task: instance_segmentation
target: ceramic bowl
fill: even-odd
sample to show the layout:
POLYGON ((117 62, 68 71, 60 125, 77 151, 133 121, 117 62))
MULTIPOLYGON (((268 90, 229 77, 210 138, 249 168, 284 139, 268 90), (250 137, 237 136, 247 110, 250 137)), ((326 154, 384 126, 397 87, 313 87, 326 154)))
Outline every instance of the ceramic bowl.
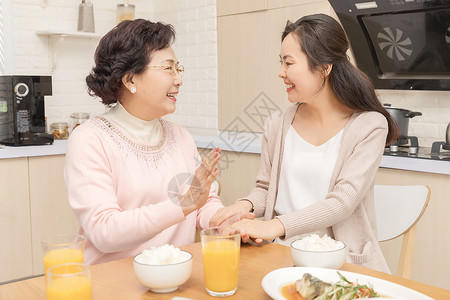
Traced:
POLYGON ((171 264, 157 265, 147 264, 139 262, 138 263, 140 254, 136 255, 133 261, 133 267, 136 275, 140 282, 154 292, 161 293, 167 293, 176 290, 177 288, 188 280, 192 272, 193 260, 192 254, 186 251, 181 251, 186 255, 186 260, 178 263, 171 264))
POLYGON ((338 269, 344 264, 347 252, 347 249, 345 243, 343 248, 337 250, 323 251, 310 251, 302 250, 293 246, 295 240, 290 247, 291 251, 291 255, 295 265, 303 267, 317 267, 334 269, 338 269))

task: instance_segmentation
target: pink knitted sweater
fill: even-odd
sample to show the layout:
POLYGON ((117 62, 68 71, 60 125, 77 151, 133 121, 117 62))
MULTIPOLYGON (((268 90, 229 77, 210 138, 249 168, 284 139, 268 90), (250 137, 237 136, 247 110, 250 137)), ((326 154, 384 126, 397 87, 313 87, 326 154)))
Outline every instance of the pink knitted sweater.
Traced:
POLYGON ((103 118, 94 118, 77 127, 69 138, 65 169, 65 177, 69 202, 80 223, 80 233, 86 234, 85 263, 94 264, 133 256, 150 247, 168 244, 178 246, 194 243, 195 229, 208 227, 210 218, 223 205, 212 188, 209 200, 205 206, 185 217, 177 201, 177 195, 186 193, 188 186, 183 183, 188 182, 200 162, 200 158, 191 135, 184 129, 168 121, 160 120, 161 132, 160 138, 155 143, 145 143, 134 139, 113 123, 103 118))

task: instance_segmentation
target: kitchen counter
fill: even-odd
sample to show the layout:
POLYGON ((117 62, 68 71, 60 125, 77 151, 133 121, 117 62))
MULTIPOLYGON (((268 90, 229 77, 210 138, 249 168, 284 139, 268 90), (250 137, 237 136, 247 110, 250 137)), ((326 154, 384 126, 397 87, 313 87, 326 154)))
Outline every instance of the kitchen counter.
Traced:
POLYGON ((382 159, 380 163, 380 167, 385 168, 404 170, 412 171, 425 172, 439 174, 450 175, 450 161, 442 160, 427 159, 412 157, 404 157, 383 155, 382 159))
POLYGON ((48 145, 26 146, 19 146, 15 147, 0 145, 0 159, 13 158, 28 157, 41 156, 60 155, 66 153, 67 145, 67 140, 55 140, 53 145, 48 145))
POLYGON ((385 150, 380 166, 386 168, 426 172, 441 174, 450 174, 450 151, 443 151, 438 155, 431 155, 431 148, 427 147, 418 147, 418 153, 414 155, 408 154, 408 148, 404 148, 400 147, 398 153, 391 153, 387 147, 385 150))
MULTIPOLYGON (((243 133, 225 132, 221 131, 218 135, 193 135, 196 145, 200 148, 211 149, 218 146, 225 151, 252 153, 256 154, 260 153, 262 134, 250 133, 243 133)), ((450 155, 441 159, 433 159, 422 156, 415 157, 385 154, 381 160, 380 167, 387 168, 441 174, 450 175, 450 155)), ((4 146, 0 146, 0 159, 26 157, 56 155, 65 154, 67 147, 67 140, 55 140, 54 145, 28 146, 14 147, 4 146)), ((425 152, 429 150, 424 147, 425 152)))
MULTIPOLYGON (((441 174, 450 175, 450 155, 446 156, 442 159, 435 159, 427 158, 431 148, 423 148, 416 157, 407 156, 403 156, 401 151, 398 156, 386 153, 382 158, 380 163, 380 167, 385 168, 441 174)), ((252 133, 242 134, 240 133, 235 135, 222 132, 217 136, 192 135, 198 147, 211 149, 215 147, 220 146, 222 150, 250 153, 260 153, 262 134, 256 134, 252 133), (233 138, 234 143, 230 142, 233 138)))

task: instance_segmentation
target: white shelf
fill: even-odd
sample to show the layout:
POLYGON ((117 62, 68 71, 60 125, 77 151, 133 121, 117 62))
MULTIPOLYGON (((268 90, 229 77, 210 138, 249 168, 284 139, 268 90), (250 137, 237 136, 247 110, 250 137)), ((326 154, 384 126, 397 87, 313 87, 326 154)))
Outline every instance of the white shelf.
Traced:
POLYGON ((48 30, 41 30, 36 32, 37 36, 38 35, 54 37, 65 37, 84 38, 88 38, 99 39, 103 36, 102 34, 87 32, 68 32, 64 31, 48 30))
POLYGON ((101 39, 103 36, 102 34, 87 32, 62 31, 53 30, 40 30, 35 33, 40 36, 44 36, 48 37, 51 56, 51 73, 53 74, 56 66, 58 51, 59 46, 66 37, 70 38, 96 39, 97 40, 101 39))

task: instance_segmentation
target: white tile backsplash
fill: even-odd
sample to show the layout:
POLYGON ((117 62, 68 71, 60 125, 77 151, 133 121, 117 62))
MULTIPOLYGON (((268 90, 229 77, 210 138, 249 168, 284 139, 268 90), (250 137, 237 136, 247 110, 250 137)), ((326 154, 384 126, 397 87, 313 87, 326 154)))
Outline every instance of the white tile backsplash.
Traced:
MULTIPOLYGON (((14 42, 14 69, 9 74, 53 75, 53 95, 46 97, 46 114, 48 118, 48 124, 58 121, 70 121, 70 113, 77 111, 85 111, 95 115, 103 113, 106 109, 98 100, 88 96, 84 79, 93 65, 93 55, 99 39, 86 39, 67 37, 62 39, 36 35, 36 30, 76 31, 79 0, 48 0, 47 5, 43 7, 44 2, 36 0, 13 0, 11 5, 13 18, 14 42), (52 57, 55 63, 52 70, 52 57)), ((186 74, 178 101, 178 111, 168 118, 184 126, 188 126, 191 119, 196 119, 194 123, 217 128, 217 121, 211 122, 211 116, 217 120, 217 81, 216 10, 215 1, 198 0, 194 1, 178 0, 169 1, 161 0, 154 1, 136 0, 131 2, 136 6, 136 18, 144 18, 173 24, 177 33, 176 41, 173 46, 180 61, 186 68, 186 74), (207 90, 197 83, 204 80, 208 85, 207 90), (204 104, 209 104, 208 109, 201 109, 204 104), (214 93, 210 93, 212 85, 214 93)), ((116 4, 121 1, 97 0, 93 2, 96 33, 104 34, 116 25, 116 4)))
POLYGON ((423 116, 418 116, 410 119, 409 125, 408 134, 419 138, 419 145, 430 147, 433 141, 444 141, 447 124, 450 122, 450 91, 409 91, 387 90, 377 90, 381 101, 384 103, 389 103, 394 107, 403 108, 408 110, 421 112, 423 116))
MULTIPOLYGON (((62 40, 36 35, 36 31, 47 29, 70 31, 76 31, 79 0, 47 0, 47 7, 42 7, 43 0, 12 0, 12 8, 14 36, 14 74, 52 75, 53 79, 53 96, 46 97, 46 113, 48 117, 48 123, 59 121, 70 121, 70 113, 77 111, 85 111, 97 116, 106 110, 101 103, 87 94, 84 80, 93 65, 93 55, 99 39, 83 39, 66 37, 62 40), (52 54, 55 62, 54 72, 51 74, 52 54)), ((177 111, 166 118, 181 125, 209 129, 217 129, 218 101, 216 0, 156 0, 152 1, 142 0, 132 1, 136 6, 136 18, 144 18, 173 24, 177 34, 176 40, 173 46, 179 60, 186 68, 183 85, 178 98, 177 111)), ((445 130, 450 118, 450 92, 434 91, 408 91, 378 90, 382 102, 389 103, 393 106, 422 112, 424 116, 416 117, 410 120, 409 135, 418 135, 421 146, 430 146, 433 141, 445 139, 445 130)), ((105 33, 115 26, 117 1, 103 0, 94 0, 95 29, 97 33, 105 33)))

